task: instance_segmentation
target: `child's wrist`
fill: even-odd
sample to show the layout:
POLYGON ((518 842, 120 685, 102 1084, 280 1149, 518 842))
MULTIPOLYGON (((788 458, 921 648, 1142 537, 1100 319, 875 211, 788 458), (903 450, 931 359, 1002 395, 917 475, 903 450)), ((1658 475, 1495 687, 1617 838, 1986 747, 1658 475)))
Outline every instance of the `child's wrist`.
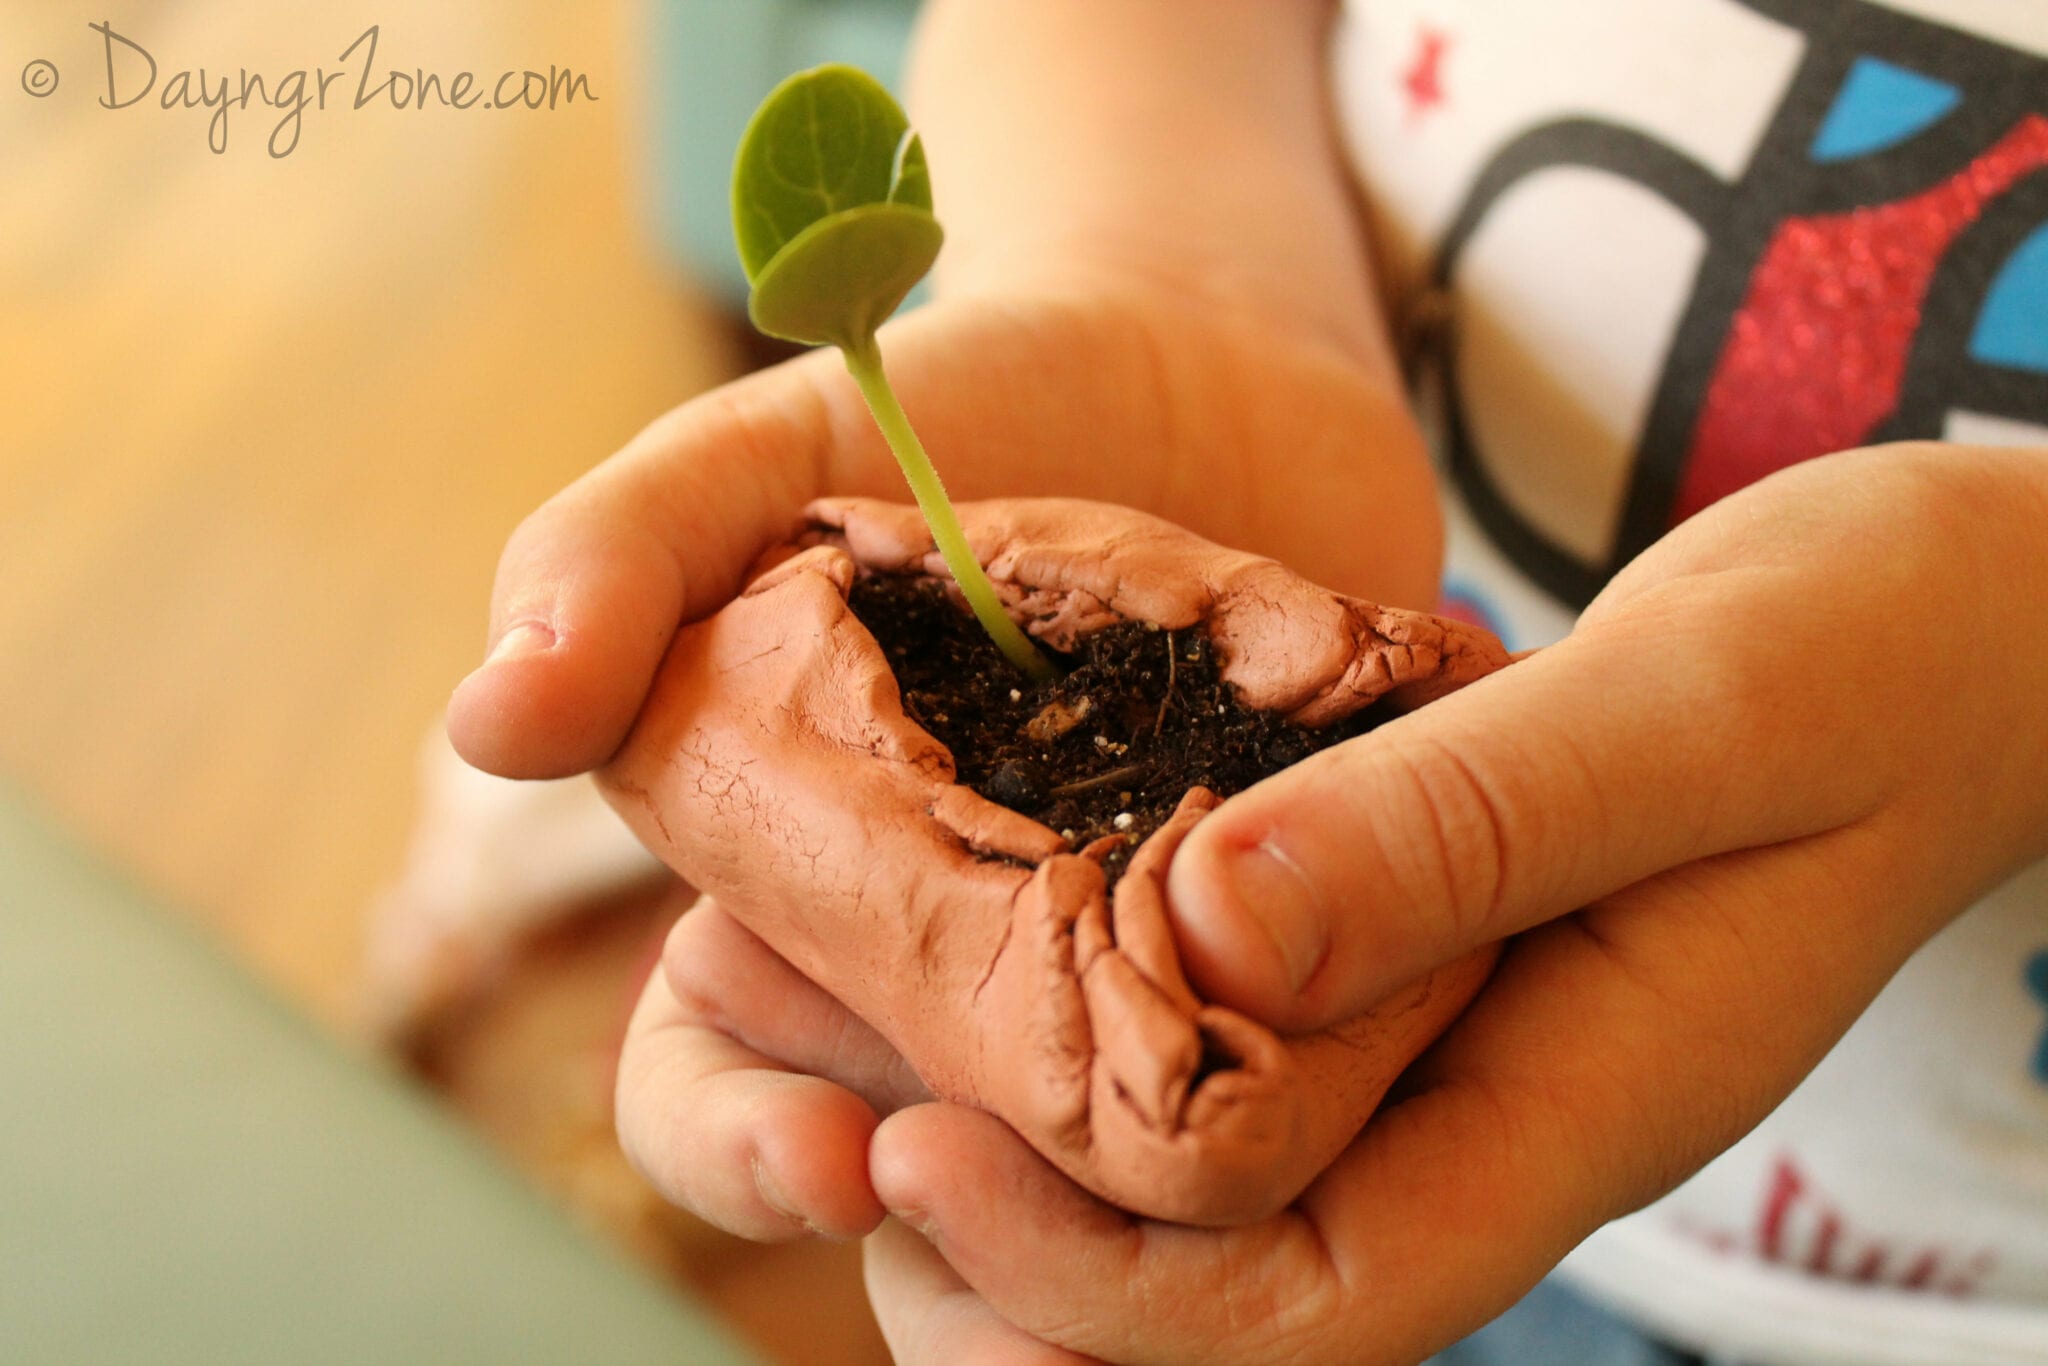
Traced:
POLYGON ((1405 391, 1378 303, 1361 272, 1317 271, 1314 279, 1290 278, 1260 262, 1224 251, 1206 252, 1199 245, 1183 243, 1162 250, 1154 232, 1142 228, 1126 232, 1094 225, 1086 229, 1017 229, 998 239, 953 244, 932 277, 936 295, 947 299, 973 295, 1110 300, 1142 311, 1153 303, 1177 311, 1196 305, 1256 331, 1283 333, 1300 343, 1319 344, 1393 394, 1405 391))

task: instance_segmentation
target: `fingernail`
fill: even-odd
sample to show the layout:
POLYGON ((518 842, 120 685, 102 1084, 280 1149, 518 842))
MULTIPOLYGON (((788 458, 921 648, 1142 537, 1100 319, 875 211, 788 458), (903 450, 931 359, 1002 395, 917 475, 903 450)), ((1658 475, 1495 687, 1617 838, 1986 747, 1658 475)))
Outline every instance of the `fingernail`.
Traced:
POLYGON ((823 1234, 824 1230, 798 1212, 771 1176, 759 1156, 751 1160, 751 1172, 759 1198, 774 1212, 815 1235, 823 1234))
POLYGON ((936 1223, 923 1211, 908 1207, 890 1209, 892 1216, 912 1229, 929 1242, 937 1244, 938 1230, 936 1223))
POLYGON ((1271 941, 1281 962, 1291 991, 1299 991, 1320 967, 1329 949, 1329 925, 1318 894, 1299 865, 1269 841, 1235 854, 1223 867, 1225 890, 1271 941))
POLYGON ((492 664, 550 648, 556 640, 555 631, 545 623, 534 619, 513 624, 498 640, 488 653, 486 664, 492 664))

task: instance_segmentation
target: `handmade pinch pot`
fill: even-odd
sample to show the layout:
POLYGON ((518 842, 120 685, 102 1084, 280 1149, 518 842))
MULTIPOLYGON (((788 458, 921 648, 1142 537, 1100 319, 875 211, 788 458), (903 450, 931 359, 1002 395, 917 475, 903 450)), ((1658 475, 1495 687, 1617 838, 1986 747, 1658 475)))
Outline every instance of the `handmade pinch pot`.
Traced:
MULTIPOLYGON (((1139 850, 1109 898, 1100 862, 1108 840, 1076 852, 1055 832, 956 783, 953 755, 906 715, 883 651, 846 605, 858 573, 945 575, 916 509, 866 500, 823 500, 806 509, 809 529, 724 610, 679 632, 631 737, 601 777, 609 796, 648 847, 886 1037, 937 1095, 995 1112, 1080 1185, 1132 1213, 1206 1226, 1251 1222, 1284 1208, 1353 1139, 1398 1074, 1465 1006, 1491 969, 1491 951, 1469 955, 1400 990, 1367 1013, 1322 1033, 1286 1038, 1194 994, 1180 967, 1165 908, 1165 874, 1176 847, 1218 799, 1198 788, 1139 850)), ((1333 594, 1264 558, 1220 548, 1170 524, 1123 508, 1066 500, 1013 500, 961 506, 962 525, 1014 620, 1056 650, 1122 619, 1208 632, 1228 681, 1247 705, 1320 726, 1382 699, 1394 710, 1421 705, 1507 663, 1500 643, 1474 626, 1333 594)))

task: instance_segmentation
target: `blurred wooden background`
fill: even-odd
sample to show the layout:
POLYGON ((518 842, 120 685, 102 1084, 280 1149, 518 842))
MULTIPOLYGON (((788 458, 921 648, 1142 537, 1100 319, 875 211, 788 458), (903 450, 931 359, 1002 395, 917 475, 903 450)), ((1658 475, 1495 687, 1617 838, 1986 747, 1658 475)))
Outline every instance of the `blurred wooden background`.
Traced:
MULTIPOLYGON (((202 0, 173 8, 7 4, 0 112, 0 539, 0 777, 27 790, 88 845, 215 933, 254 970, 335 1030, 351 1026, 365 905, 394 869, 411 815, 415 752, 450 688, 478 656, 495 553, 518 518, 665 408, 728 375, 737 363, 724 319, 648 240, 640 164, 641 17, 630 4, 497 0, 390 8, 202 0), (555 64, 586 72, 598 102, 540 111, 308 110, 295 152, 275 160, 264 150, 276 110, 231 110, 223 156, 207 148, 209 110, 101 109, 106 57, 88 23, 103 18, 152 51, 163 81, 187 66, 281 72, 334 61, 368 25, 381 23, 379 66, 489 72, 555 64), (35 55, 57 65, 58 91, 38 100, 20 89, 18 64, 35 55)), ((732 1245, 717 1256, 714 1292, 765 1341, 785 1313, 819 1346, 790 1359, 876 1360, 873 1326, 861 1320, 851 1251, 759 1252, 732 1245), (818 1318, 819 1295, 847 1319, 818 1318)))

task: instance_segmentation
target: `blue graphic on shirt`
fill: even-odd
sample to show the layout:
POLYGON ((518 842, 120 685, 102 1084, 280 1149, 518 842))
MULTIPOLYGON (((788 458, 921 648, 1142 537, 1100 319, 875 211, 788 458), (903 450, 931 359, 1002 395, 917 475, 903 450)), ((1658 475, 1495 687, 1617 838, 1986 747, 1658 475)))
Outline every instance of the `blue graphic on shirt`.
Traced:
MULTIPOLYGON (((2044 1006, 2048 1006, 2048 950, 2043 950, 2035 955, 2028 963, 2025 970, 2025 978, 2028 989, 2044 1006)), ((2044 1030, 2043 1036, 2034 1055, 2032 1067, 2036 1079, 2048 1086, 2048 1030, 2044 1030)))
POLYGON ((1808 152, 1812 160, 1821 164, 1842 161, 1894 147, 1941 120, 1961 102, 1961 92, 1953 85, 1873 57, 1863 56, 1854 62, 1841 89, 1818 130, 1808 152))
POLYGON ((1443 582, 1436 611, 1440 614, 1477 625, 1493 633, 1509 651, 1519 648, 1510 637, 1510 628, 1505 614, 1486 591, 1471 581, 1457 575, 1449 575, 1443 582))
POLYGON ((1992 281, 1968 348, 1972 357, 1988 364, 2048 374, 2048 224, 2043 224, 2021 242, 1992 281))

